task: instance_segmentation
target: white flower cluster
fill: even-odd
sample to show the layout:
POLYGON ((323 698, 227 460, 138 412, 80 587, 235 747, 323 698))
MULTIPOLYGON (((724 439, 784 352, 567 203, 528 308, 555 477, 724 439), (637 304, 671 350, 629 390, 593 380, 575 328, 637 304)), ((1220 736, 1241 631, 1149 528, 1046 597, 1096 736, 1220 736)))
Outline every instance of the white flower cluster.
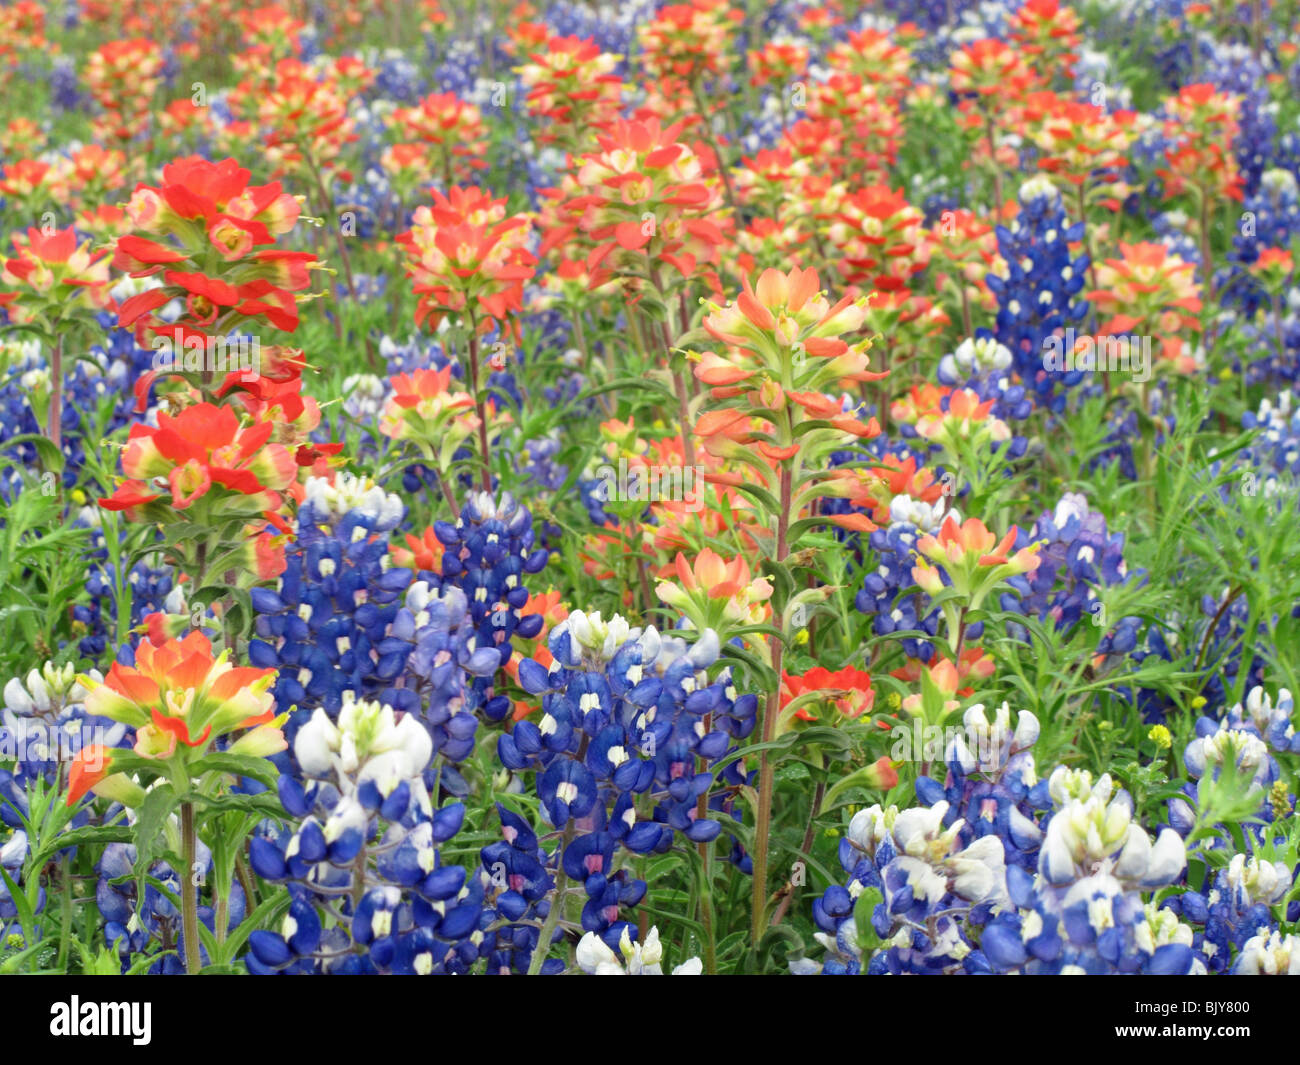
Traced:
POLYGON ((1170 827, 1162 830, 1154 846, 1148 833, 1133 820, 1133 803, 1127 791, 1115 791, 1111 778, 1106 773, 1093 785, 1090 772, 1059 767, 1052 773, 1047 787, 1058 811, 1050 818, 1040 853, 1039 871, 1050 884, 1067 884, 1098 873, 1110 875, 1132 887, 1158 887, 1175 881, 1187 863, 1184 840, 1170 827))
POLYGON ((384 380, 377 375, 365 373, 351 375, 345 378, 342 384, 343 408, 347 414, 361 421, 370 421, 378 418, 383 411, 389 390, 384 380))
POLYGON ((1004 852, 1001 840, 995 836, 983 836, 961 849, 960 833, 966 822, 959 818, 946 828, 942 824, 950 806, 946 800, 929 807, 913 807, 898 813, 893 826, 893 837, 900 856, 893 863, 906 874, 914 897, 926 899, 933 906, 949 893, 974 904, 990 902, 999 910, 1006 897, 1004 852))
POLYGON ((917 500, 904 493, 891 498, 889 524, 907 523, 914 526, 923 533, 936 533, 941 526, 945 515, 945 502, 942 498, 932 503, 917 500))
MULTIPOLYGON (((647 935, 644 943, 632 943, 627 928, 623 930, 617 954, 593 932, 586 933, 577 946, 576 955, 577 964, 584 973, 595 975, 662 975, 663 950, 656 927, 652 927, 647 935)), ((698 957, 694 957, 673 968, 671 975, 702 975, 703 964, 698 957)))
POLYGON ((1035 199, 1046 197, 1058 199, 1060 194, 1055 184, 1044 173, 1037 173, 1019 186, 1019 198, 1024 202, 1029 202, 1035 199))
MULTIPOLYGON (((404 518, 406 507, 399 496, 385 491, 370 478, 339 471, 333 479, 309 477, 305 485, 306 502, 310 503, 317 516, 334 522, 351 511, 357 511, 374 522, 374 530, 384 531, 394 528, 404 518)), ((366 530, 357 530, 362 538, 366 535, 366 530)))
POLYGON ((1289 934, 1283 937, 1276 931, 1261 930, 1260 934, 1253 937, 1245 943, 1232 971, 1236 975, 1300 975, 1300 938, 1289 934))
POLYGON ((881 842, 889 837, 899 813, 897 806, 891 806, 887 809, 882 809, 878 803, 868 808, 860 810, 853 815, 847 831, 847 839, 855 847, 873 858, 881 842))
MULTIPOLYGON (((57 718, 65 707, 83 703, 88 693, 77 681, 77 670, 71 662, 59 667, 47 661, 40 670, 32 669, 24 681, 14 677, 4 686, 5 722, 11 727, 10 715, 38 716, 50 719, 57 718)), ((101 683, 104 677, 96 670, 91 670, 86 675, 101 683)))
POLYGON ((1247 731, 1222 727, 1211 735, 1198 737, 1189 743, 1184 755, 1184 762, 1189 774, 1199 779, 1209 770, 1233 764, 1239 772, 1251 776, 1260 786, 1266 786, 1269 781, 1272 764, 1266 744, 1258 737, 1247 731))
POLYGON ((610 660, 623 644, 641 634, 641 629, 633 627, 621 614, 614 614, 607 620, 603 619, 600 611, 588 613, 574 609, 560 626, 566 627, 571 639, 583 658, 602 665, 610 660))
MULTIPOLYGON (((967 775, 977 770, 991 774, 1000 772, 1012 756, 1033 747, 1040 733, 1040 724, 1032 712, 1025 710, 1019 712, 1014 730, 1011 726, 1009 705, 1005 701, 996 709, 991 722, 982 703, 973 704, 963 714, 964 735, 959 731, 945 754, 945 763, 956 757, 967 775)), ((1036 774, 1032 759, 1027 757, 1019 775, 1027 787, 1036 783, 1036 774)), ((1028 821, 1016 808, 1012 807, 1012 816, 1028 821)))
POLYGON ((357 701, 346 696, 336 724, 323 709, 317 708, 309 722, 300 729, 294 741, 294 752, 306 776, 333 780, 347 801, 364 782, 373 781, 381 794, 386 797, 405 780, 427 813, 430 809, 429 798, 421 777, 433 754, 432 738, 422 724, 408 713, 398 720, 392 707, 373 701, 357 701))

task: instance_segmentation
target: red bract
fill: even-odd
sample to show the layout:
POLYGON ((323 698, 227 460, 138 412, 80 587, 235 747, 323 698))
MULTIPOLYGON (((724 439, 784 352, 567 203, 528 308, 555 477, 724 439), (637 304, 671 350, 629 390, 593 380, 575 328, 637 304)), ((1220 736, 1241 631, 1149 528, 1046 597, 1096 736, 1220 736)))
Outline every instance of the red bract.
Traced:
POLYGON ((0 195, 37 209, 47 202, 58 202, 67 195, 62 186, 59 173, 47 162, 31 159, 23 159, 4 166, 0 179, 0 195))
POLYGON ((27 118, 21 116, 11 119, 0 131, 0 151, 7 157, 17 156, 26 151, 40 151, 45 148, 46 135, 42 128, 27 118))
POLYGON ((1193 372, 1198 366, 1180 333, 1196 333, 1201 327, 1198 316, 1202 308, 1201 287, 1196 278, 1196 264, 1171 253, 1164 244, 1119 242, 1120 257, 1106 259, 1096 266, 1097 290, 1086 293, 1101 315, 1112 315, 1100 326, 1100 332, 1109 336, 1143 335, 1156 337, 1160 345, 1160 355, 1182 372, 1193 372))
MULTIPOLYGON (((890 504, 895 497, 903 495, 920 502, 933 503, 943 496, 944 486, 936 481, 930 468, 919 467, 914 456, 903 461, 893 454, 887 454, 880 465, 867 470, 855 469, 833 471, 832 476, 835 483, 834 494, 846 499, 853 505, 867 511, 872 522, 887 525, 890 520, 890 504)), ((836 521, 851 528, 861 526, 861 522, 836 521)), ((850 515, 858 519, 862 515, 850 515)))
POLYGON ((655 74, 690 81, 706 73, 720 73, 732 52, 732 39, 744 16, 742 11, 728 6, 727 0, 694 0, 685 4, 670 4, 663 7, 639 30, 639 42, 646 69, 655 74))
POLYGON ((0 275, 0 285, 11 290, 0 292, 0 305, 6 306, 14 320, 24 322, 43 316, 51 322, 64 317, 67 309, 82 308, 96 310, 109 304, 107 263, 102 252, 91 254, 89 242, 78 244, 74 227, 63 230, 45 231, 29 227, 25 240, 17 235, 13 237, 15 255, 4 262, 0 275))
POLYGON ((809 162, 786 146, 760 150, 753 156, 744 157, 740 166, 733 170, 733 186, 739 204, 756 207, 768 215, 775 216, 790 198, 790 185, 807 177, 813 172, 809 162))
POLYGON ((515 68, 527 93, 525 101, 530 113, 546 120, 540 127, 539 136, 543 143, 559 142, 573 146, 580 140, 588 139, 592 131, 602 128, 618 116, 622 87, 621 79, 613 71, 621 57, 601 50, 591 39, 555 36, 547 39, 543 47, 528 51, 528 61, 515 68))
POLYGON ((664 5, 638 31, 639 52, 644 71, 652 78, 647 85, 645 106, 635 114, 638 119, 654 116, 667 120, 691 113, 700 115, 723 110, 727 94, 711 90, 715 80, 728 72, 736 46, 735 35, 744 15, 740 9, 728 6, 728 0, 692 0, 688 3, 664 5))
POLYGON ((198 157, 186 157, 164 167, 162 185, 138 184, 127 206, 127 217, 136 232, 118 237, 113 266, 137 278, 162 273, 163 285, 126 300, 119 310, 119 325, 133 327, 142 342, 149 332, 169 336, 180 345, 190 336, 222 335, 234 325, 253 332, 263 322, 290 332, 299 324, 295 293, 309 288, 314 254, 275 249, 276 238, 293 230, 300 212, 300 201, 284 192, 279 183, 249 185, 250 173, 230 158, 214 164, 198 157), (162 323, 152 313, 176 296, 186 301, 187 316, 177 323, 162 323))
POLYGON ((533 277, 535 259, 525 246, 530 225, 527 215, 506 215, 506 199, 493 199, 490 194, 477 188, 452 187, 449 198, 435 191, 433 205, 416 208, 412 229, 397 238, 405 246, 409 270, 419 302, 416 314, 417 325, 429 320, 435 326, 446 314, 467 311, 472 321, 504 320, 511 313, 522 309, 523 282, 533 277))
POLYGON ((597 245, 607 245, 614 257, 606 263, 618 272, 635 261, 635 273, 644 274, 643 261, 663 262, 689 277, 699 260, 712 261, 725 236, 717 213, 724 204, 720 185, 709 172, 699 148, 682 140, 683 122, 664 127, 652 118, 646 122, 618 121, 597 137, 598 149, 578 158, 574 175, 566 175, 561 189, 551 193, 563 201, 557 210, 562 222, 548 234, 544 250, 579 236, 597 245))
POLYGON ((740 274, 745 277, 759 270, 777 268, 791 260, 811 238, 807 229, 795 222, 783 224, 773 219, 761 217, 736 234, 736 265, 740 274))
POLYGON ((1031 93, 1024 102, 1027 133, 1041 151, 1039 166, 1049 173, 1057 175, 1074 188, 1113 185, 1128 162, 1127 153, 1138 132, 1135 126, 1136 113, 1132 111, 1111 111, 1103 107, 1070 100, 1053 93, 1031 93))
POLYGON ((844 198, 827 231, 829 238, 842 256, 841 269, 847 281, 885 292, 905 290, 911 278, 925 268, 929 261, 931 250, 925 229, 922 212, 908 203, 901 189, 893 190, 884 185, 872 185, 857 191, 844 198))
POLYGON ((160 411, 157 428, 141 424, 132 425, 122 460, 123 471, 129 480, 110 497, 98 500, 107 509, 134 512, 140 507, 169 495, 171 509, 185 510, 212 492, 209 508, 228 513, 255 514, 280 508, 282 491, 293 481, 297 470, 292 456, 284 446, 269 441, 275 427, 269 420, 243 425, 231 409, 201 402, 186 408, 174 417, 160 411))
POLYGON ((789 126, 784 132, 784 140, 796 157, 804 161, 814 174, 819 175, 823 173, 839 178, 843 169, 845 133, 843 122, 837 118, 803 118, 789 126))
POLYGON ((907 49, 889 34, 879 30, 868 28, 858 32, 850 31, 845 42, 832 45, 827 54, 827 62, 835 69, 858 75, 881 86, 891 97, 898 99, 911 83, 909 72, 911 56, 907 49))
POLYGON ((807 697, 793 715, 803 721, 816 721, 818 717, 804 706, 814 706, 819 702, 833 704, 840 713, 854 719, 872 710, 875 692, 872 688, 870 674, 850 666, 834 672, 819 666, 801 675, 782 674, 781 705, 783 709, 797 698, 807 697))
POLYGON ((392 123, 406 140, 420 142, 431 147, 435 171, 448 187, 473 171, 485 168, 486 132, 480 109, 474 104, 461 99, 453 93, 430 94, 413 107, 394 109, 392 123))
POLYGON ((750 84, 756 86, 775 85, 783 98, 788 86, 802 77, 808 68, 810 53, 806 45, 793 41, 774 40, 766 42, 759 48, 749 53, 747 62, 751 70, 750 84))
POLYGON ((901 116, 897 101, 888 95, 885 89, 856 74, 835 73, 824 81, 813 84, 808 91, 807 116, 814 122, 823 121, 844 134, 845 157, 832 157, 833 173, 851 178, 857 183, 881 182, 895 163, 903 135, 901 116))
POLYGON ((1177 94, 1164 100, 1164 110, 1168 116, 1163 133, 1175 144, 1166 153, 1166 167, 1156 172, 1167 181, 1167 195, 1175 196, 1190 188, 1203 200, 1217 196, 1239 201, 1243 199, 1243 181, 1234 152, 1234 143, 1240 131, 1238 116, 1242 98, 1230 93, 1218 91, 1212 83, 1183 86, 1177 94))
POLYGON ((238 12, 236 17, 242 31, 244 50, 231 56, 236 68, 241 73, 269 69, 276 60, 287 57, 292 51, 296 40, 306 24, 279 5, 267 5, 250 10, 238 12))
POLYGON ((953 93, 973 95, 990 106, 1003 107, 1007 99, 1015 98, 1037 83, 1038 77, 1015 49, 997 38, 984 38, 963 46, 951 57, 949 70, 950 86, 953 93))
POLYGON ((1072 8, 1060 5, 1059 0, 1029 0, 1010 17, 1011 37, 1025 54, 1034 57, 1037 68, 1044 71, 1060 66, 1065 77, 1071 76, 1076 58, 1073 50, 1080 44, 1079 20, 1072 8))
POLYGON ((84 77, 90 92, 106 113, 95 122, 97 139, 127 142, 150 127, 152 99, 160 83, 164 61, 162 50, 156 42, 146 37, 112 41, 102 46, 89 57, 84 77))
POLYGON ((0 83, 7 81, 9 74, 18 66, 18 56, 26 54, 38 54, 47 47, 44 35, 45 19, 44 6, 34 0, 20 0, 14 4, 0 7, 0 62, 0 83))
POLYGON ((267 131, 266 144, 268 157, 279 165, 281 172, 298 172, 306 176, 337 168, 339 155, 344 145, 356 139, 352 121, 347 112, 348 91, 328 74, 322 75, 295 59, 283 59, 276 65, 274 78, 252 93, 256 103, 257 122, 267 131))

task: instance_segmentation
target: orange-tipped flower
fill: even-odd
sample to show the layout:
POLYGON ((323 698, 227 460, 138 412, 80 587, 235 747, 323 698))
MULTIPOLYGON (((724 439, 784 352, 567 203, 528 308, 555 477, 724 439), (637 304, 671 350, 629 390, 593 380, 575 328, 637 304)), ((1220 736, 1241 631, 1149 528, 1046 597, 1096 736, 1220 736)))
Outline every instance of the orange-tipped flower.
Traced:
MULTIPOLYGON (((1015 542, 1017 530, 1013 529, 998 543, 996 536, 977 518, 969 518, 960 524, 949 514, 937 536, 929 534, 918 539, 916 548, 919 553, 937 562, 959 565, 974 556, 976 565, 987 567, 1008 564, 1007 551, 1015 542)), ((1023 573, 1038 568, 1037 547, 1027 547, 1016 553, 1012 560, 1017 572, 1023 573)))
POLYGON ((265 725, 273 720, 275 701, 269 690, 275 678, 275 670, 231 666, 227 651, 214 658, 209 639, 197 629, 181 640, 143 641, 137 650, 134 667, 115 662, 102 682, 81 675, 78 680, 89 692, 85 702, 88 712, 127 724, 136 729, 136 753, 148 758, 169 758, 182 747, 204 750, 210 741, 235 731, 265 725))
POLYGON ((394 439, 411 439, 446 452, 448 448, 453 451, 476 430, 478 424, 473 398, 468 392, 451 389, 451 365, 440 370, 417 369, 408 374, 399 374, 390 379, 392 394, 380 419, 380 432, 394 439))
POLYGON ((692 562, 684 553, 678 553, 673 567, 666 569, 656 591, 661 600, 694 618, 697 613, 706 620, 696 624, 699 629, 719 628, 725 621, 731 625, 757 623, 765 613, 764 604, 772 595, 772 586, 764 577, 752 578, 748 562, 741 555, 727 561, 709 548, 703 548, 692 562), (678 583, 671 582, 672 575, 677 578, 678 583))
POLYGON ((924 716, 933 721, 937 721, 960 707, 959 690, 960 679, 957 667, 951 660, 939 655, 935 661, 920 671, 919 676, 922 683, 922 692, 906 696, 901 703, 902 709, 911 716, 924 716))
MULTIPOLYGON (((924 535, 916 543, 918 558, 912 572, 913 577, 928 594, 935 594, 945 587, 955 588, 970 609, 977 609, 990 592, 1007 578, 1037 569, 1040 563, 1038 542, 1011 553, 1019 531, 1014 528, 1000 541, 979 519, 970 518, 961 524, 949 513, 938 535, 924 535), (943 572, 932 566, 931 562, 939 563, 943 572)), ((958 603, 950 599, 942 603, 950 641, 955 640, 961 625, 958 603)))
POLYGON ((83 746, 73 758, 69 770, 69 789, 66 802, 69 807, 73 806, 79 799, 108 776, 111 771, 111 758, 107 749, 102 745, 96 744, 83 746))
POLYGON ((104 253, 91 254, 89 240, 78 245, 75 229, 71 226, 64 230, 46 231, 29 227, 25 239, 14 236, 15 254, 0 268, 0 287, 14 286, 11 292, 0 292, 0 304, 6 305, 16 321, 28 321, 44 311, 56 317, 69 307, 83 307, 89 310, 101 309, 109 303, 108 263, 104 253))
POLYGON ((819 694, 823 696, 823 701, 834 705, 839 712, 850 718, 856 718, 870 711, 875 703, 870 674, 850 666, 833 672, 819 665, 801 676, 783 673, 781 705, 783 709, 801 697, 808 696, 793 715, 803 721, 817 721, 817 715, 804 708, 816 702, 819 694))
POLYGON ((452 187, 447 198, 435 191, 433 206, 419 206, 414 213, 412 229, 396 238, 406 249, 409 276, 414 280, 413 290, 419 298, 416 315, 417 326, 428 320, 435 327, 446 314, 466 312, 485 327, 493 320, 501 321, 522 308, 523 283, 533 276, 535 259, 525 246, 531 221, 526 215, 506 215, 506 199, 495 199, 479 188, 452 187))
POLYGON ((408 532, 405 536, 407 547, 394 545, 390 548, 393 564, 399 567, 412 569, 418 572, 430 572, 440 574, 444 545, 438 539, 432 526, 427 526, 419 538, 408 532))
POLYGON ((136 807, 145 799, 144 789, 122 773, 112 773, 113 750, 99 744, 85 745, 76 753, 69 767, 69 788, 65 802, 68 807, 72 807, 88 792, 108 798, 127 806, 136 807))

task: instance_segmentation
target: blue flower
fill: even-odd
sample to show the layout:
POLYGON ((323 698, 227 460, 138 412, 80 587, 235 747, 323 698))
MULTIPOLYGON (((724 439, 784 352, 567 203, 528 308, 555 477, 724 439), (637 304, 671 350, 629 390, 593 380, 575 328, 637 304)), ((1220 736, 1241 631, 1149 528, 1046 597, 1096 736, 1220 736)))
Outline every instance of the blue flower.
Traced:
POLYGON ((1082 242, 1084 222, 1068 222, 1061 198, 1049 181, 1031 180, 1022 187, 1019 198, 1021 211, 1010 227, 1000 226, 995 230, 999 253, 1007 271, 1005 275, 990 273, 985 280, 999 302, 994 336, 1011 352, 1012 364, 1038 403, 1057 411, 1064 408, 1065 392, 1083 379, 1084 371, 1050 372, 1044 368, 1045 342, 1060 330, 1082 325, 1088 311, 1088 302, 1082 298, 1089 261, 1087 255, 1072 256, 1070 245, 1082 242))

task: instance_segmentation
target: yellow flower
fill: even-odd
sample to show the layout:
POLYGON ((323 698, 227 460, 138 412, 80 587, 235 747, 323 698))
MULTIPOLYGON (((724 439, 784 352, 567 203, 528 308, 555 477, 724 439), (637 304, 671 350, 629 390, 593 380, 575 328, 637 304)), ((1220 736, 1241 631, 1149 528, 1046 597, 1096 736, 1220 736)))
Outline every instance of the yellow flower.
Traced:
POLYGON ((1168 728, 1162 724, 1158 724, 1151 727, 1148 733, 1148 739, 1154 742, 1159 750, 1168 750, 1172 745, 1172 737, 1168 728))

